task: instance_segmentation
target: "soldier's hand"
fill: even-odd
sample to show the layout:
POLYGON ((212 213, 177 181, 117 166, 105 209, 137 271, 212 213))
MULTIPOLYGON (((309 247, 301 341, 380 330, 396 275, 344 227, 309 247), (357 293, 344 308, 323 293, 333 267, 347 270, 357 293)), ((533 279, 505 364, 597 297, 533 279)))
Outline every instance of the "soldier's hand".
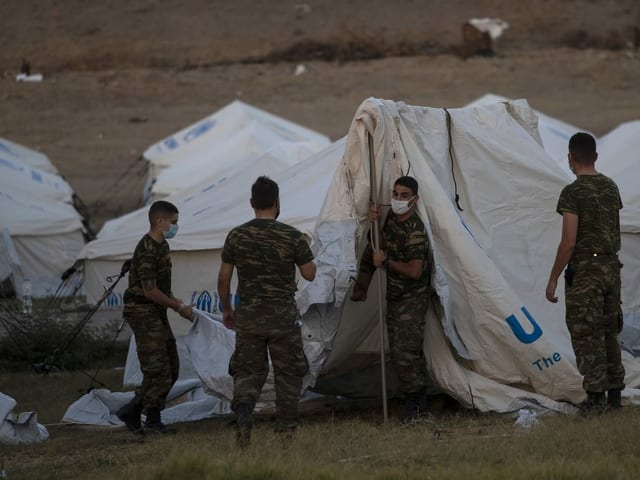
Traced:
POLYGON ((373 263, 376 268, 380 268, 383 264, 386 259, 386 252, 383 250, 378 250, 377 252, 373 252, 373 263))
POLYGON ((184 305, 184 306, 180 308, 178 312, 182 318, 184 318, 189 321, 193 323, 193 307, 190 305, 184 305))
POLYGON ((368 217, 370 222, 373 223, 378 220, 381 216, 381 211, 379 207, 372 203, 369 210, 368 217))
POLYGON ((365 289, 357 284, 356 284, 352 292, 351 300, 355 302, 361 302, 365 301, 367 297, 367 293, 366 289, 365 289))
POLYGON ((555 293, 557 286, 557 280, 549 280, 546 290, 546 297, 548 301, 552 303, 556 303, 558 302, 558 298, 555 294, 555 293))
POLYGON ((236 315, 236 314, 235 310, 229 309, 230 310, 225 310, 223 313, 223 323, 226 328, 230 329, 235 331, 236 315))

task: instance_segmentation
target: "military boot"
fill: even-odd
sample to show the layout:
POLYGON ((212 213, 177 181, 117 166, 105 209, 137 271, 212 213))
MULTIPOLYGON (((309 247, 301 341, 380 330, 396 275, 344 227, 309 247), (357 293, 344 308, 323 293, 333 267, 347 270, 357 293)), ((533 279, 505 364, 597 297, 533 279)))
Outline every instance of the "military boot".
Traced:
POLYGON ((618 388, 616 389, 612 389, 608 390, 607 395, 607 406, 608 410, 613 411, 621 409, 621 394, 622 388, 618 388))
POLYGON ((425 392, 420 392, 418 395, 417 399, 418 415, 419 418, 424 418, 428 416, 429 415, 428 408, 428 398, 425 392))
POLYGON ((404 410, 403 414, 401 418, 401 423, 405 424, 409 424, 413 422, 418 419, 419 415, 419 402, 418 404, 419 397, 417 393, 408 393, 405 397, 405 403, 404 410))
POLYGON ((587 399, 581 404, 580 408, 580 412, 583 417, 587 417, 601 414, 605 411, 606 403, 605 392, 587 392, 587 399))
POLYGON ((175 434, 177 431, 173 428, 169 427, 162 423, 161 418, 161 409, 157 407, 147 408, 147 414, 145 424, 144 426, 145 432, 157 433, 166 434, 175 434))
POLYGON ((116 413, 117 417, 123 422, 131 432, 138 434, 143 433, 141 422, 142 402, 139 397, 134 397, 134 399, 120 408, 116 413))
POLYGON ((253 425, 253 419, 251 413, 251 407, 245 403, 239 403, 236 408, 237 417, 236 422, 236 444, 241 448, 245 448, 250 444, 251 432, 253 425))

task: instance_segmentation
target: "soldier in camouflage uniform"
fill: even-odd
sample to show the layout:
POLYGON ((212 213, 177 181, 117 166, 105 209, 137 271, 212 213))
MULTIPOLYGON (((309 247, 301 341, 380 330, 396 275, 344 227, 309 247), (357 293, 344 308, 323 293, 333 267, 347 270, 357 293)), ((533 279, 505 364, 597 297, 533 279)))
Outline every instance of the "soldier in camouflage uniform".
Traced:
POLYGON ((298 422, 298 408, 303 378, 309 368, 303 349, 300 327, 297 323, 298 313, 294 298, 296 289, 295 270, 297 266, 303 278, 310 281, 314 279, 316 270, 312 254, 302 233, 290 226, 276 221, 279 211, 279 189, 274 180, 260 176, 252 186, 250 202, 256 218, 231 230, 225 240, 218 280, 218 290, 222 305, 224 325, 236 331, 236 346, 228 369, 234 380, 234 393, 232 408, 237 414, 237 442, 243 447, 249 444, 252 424, 251 415, 268 374, 270 356, 274 371, 276 394, 276 431, 284 433, 288 438, 292 436, 298 422), (237 270, 239 303, 235 312, 230 303, 230 283, 234 266, 237 270))
MULTIPOLYGON (((381 251, 375 252, 369 242, 362 256, 358 277, 351 297, 353 301, 364 301, 375 269, 382 268, 387 271, 387 308, 386 321, 392 361, 399 378, 405 399, 405 410, 402 420, 407 423, 427 413, 426 387, 428 383, 423 347, 425 324, 430 292, 430 276, 428 260, 428 241, 424 224, 415 208, 418 198, 418 184, 414 178, 405 176, 395 182, 392 195, 392 212, 388 215, 382 230, 381 251)), ((373 223, 381 216, 377 207, 373 206, 369 214, 370 219, 373 223)))
POLYGON ((619 214, 622 204, 618 188, 611 179, 597 172, 594 165, 597 158, 595 138, 586 133, 577 133, 569 141, 569 165, 578 178, 562 190, 556 211, 563 216, 562 236, 546 291, 547 300, 556 303, 557 278, 565 267, 565 289, 566 321, 571 337, 578 368, 583 377, 583 387, 587 394, 587 400, 582 406, 583 414, 603 412, 607 404, 612 409, 620 408, 625 373, 617 337, 622 328, 620 264, 616 255, 620 248, 620 233, 619 214))
POLYGON ((118 416, 133 433, 142 433, 141 416, 142 409, 146 408, 145 430, 163 433, 172 432, 161 421, 161 410, 164 408, 166 397, 178 377, 179 363, 175 340, 167 318, 167 308, 172 308, 184 318, 191 321, 192 311, 191 306, 185 305, 171 294, 171 265, 170 250, 166 239, 173 238, 178 230, 178 209, 172 204, 165 201, 157 201, 149 209, 150 230, 139 242, 134 252, 129 273, 129 286, 124 295, 124 309, 123 314, 135 336, 138 357, 143 375, 143 384, 136 389, 134 400, 117 411, 118 416))

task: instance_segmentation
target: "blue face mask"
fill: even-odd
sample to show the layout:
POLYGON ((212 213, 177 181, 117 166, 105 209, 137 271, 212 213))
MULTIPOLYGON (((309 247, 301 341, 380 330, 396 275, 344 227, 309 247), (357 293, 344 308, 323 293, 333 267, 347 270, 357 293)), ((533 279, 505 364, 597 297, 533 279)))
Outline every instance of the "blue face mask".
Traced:
POLYGON ((170 224, 170 227, 168 231, 163 231, 163 235, 165 239, 170 239, 175 237, 178 231, 178 225, 176 224, 170 224))

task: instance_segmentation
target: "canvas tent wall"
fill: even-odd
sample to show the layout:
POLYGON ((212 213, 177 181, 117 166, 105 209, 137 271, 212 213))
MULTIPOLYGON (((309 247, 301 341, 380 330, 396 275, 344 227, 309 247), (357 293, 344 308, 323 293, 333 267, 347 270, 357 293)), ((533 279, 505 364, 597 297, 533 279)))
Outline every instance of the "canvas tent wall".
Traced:
POLYGON ((72 205, 74 198, 73 191, 66 181, 58 175, 46 156, 14 143, 0 139, 0 229, 4 231, 0 271, 10 271, 9 277, 17 294, 21 296, 24 278, 31 280, 33 296, 39 297, 54 293, 59 285, 62 273, 72 266, 84 243, 82 218, 72 205))
MULTIPOLYGON (((365 353, 378 343, 377 300, 370 290, 370 298, 363 306, 347 300, 357 266, 357 246, 362 247, 370 198, 367 133, 373 135, 375 162, 381 204, 388 204, 393 180, 406 173, 415 176, 420 184, 419 212, 426 221, 435 261, 434 283, 439 302, 428 314, 424 350, 429 371, 437 384, 465 405, 483 410, 512 411, 531 403, 566 412, 560 401, 580 402, 584 395, 564 319, 562 288, 558 305, 545 302, 544 291, 560 233, 560 217, 554 212, 557 198, 567 176, 540 146, 534 113, 523 100, 486 106, 448 110, 417 107, 372 98, 359 107, 350 130, 345 157, 330 189, 314 234, 313 246, 319 266, 318 279, 301 290, 299 306, 310 306, 305 315, 305 338, 315 338, 325 343, 323 373, 347 368, 356 353, 365 353), (460 195, 461 210, 456 207, 456 194, 460 195)), ((636 387, 639 381, 637 361, 626 356, 627 384, 636 387)))
POLYGON ((317 151, 329 145, 330 141, 326 136, 279 117, 236 100, 222 109, 151 146, 144 152, 144 157, 149 163, 149 176, 146 189, 146 197, 152 201, 192 187, 204 175, 219 174, 238 162, 243 162, 259 156, 278 144, 304 142, 317 151))
POLYGON ((640 199, 640 131, 640 120, 621 124, 598 140, 599 159, 596 164, 599 171, 615 180, 619 187, 624 207, 620 213, 622 244, 620 260, 623 264, 622 273, 622 305, 625 325, 620 337, 624 347, 635 355, 640 357, 640 288, 640 199))
MULTIPOLYGON (((577 127, 536 110, 534 110, 537 117, 537 129, 540 135, 540 139, 545 150, 551 158, 555 160, 564 172, 572 179, 573 175, 568 166, 567 153, 567 148, 568 142, 571 136, 578 131, 584 131, 577 127)), ((488 93, 466 105, 468 107, 487 105, 500 102, 511 101, 508 98, 493 94, 488 93)))
POLYGON ((57 174, 58 172, 47 156, 37 151, 3 138, 0 138, 0 158, 18 162, 48 173, 57 174))
POLYGON ((84 245, 83 228, 79 215, 70 204, 25 197, 8 192, 2 191, 0 195, 1 206, 0 211, 0 229, 4 228, 8 230, 19 265, 11 265, 14 285, 18 295, 22 296, 22 281, 28 278, 32 285, 32 296, 39 297, 53 294, 59 285, 62 273, 72 265, 84 245))
MULTIPOLYGON (((640 280, 640 188, 640 121, 632 121, 620 125, 605 135, 597 139, 597 147, 599 155, 596 165, 597 170, 610 177, 618 184, 624 207, 620 213, 622 246, 620 254, 621 262, 625 265, 622 270, 622 297, 625 325, 620 337, 623 347, 636 356, 640 356, 640 291, 638 287, 640 280)), ((536 111, 541 139, 546 152, 555 160, 566 174, 566 184, 570 183, 576 177, 568 168, 567 152, 569 139, 574 133, 585 130, 536 111)), ((469 105, 486 105, 498 102, 506 102, 507 98, 492 94, 487 94, 469 105)))
MULTIPOLYGON (((343 154, 345 141, 339 140, 320 152, 285 168, 281 168, 277 174, 273 173, 274 161, 282 167, 283 157, 261 156, 262 162, 256 160, 249 165, 238 165, 238 169, 204 188, 170 196, 166 199, 175 203, 180 212, 178 236, 171 240, 173 271, 173 290, 178 297, 194 303, 202 310, 216 313, 218 306, 216 290, 220 251, 227 233, 235 226, 252 218, 253 214, 249 204, 250 186, 260 174, 268 174, 280 184, 281 220, 294 226, 310 236, 336 167, 343 154)), ((125 221, 120 221, 115 225, 106 226, 95 241, 88 243, 79 256, 85 263, 85 284, 88 300, 95 303, 107 286, 105 277, 119 273, 123 260, 130 258, 139 239, 148 230, 147 209, 143 208, 126 216, 125 221)), ((126 287, 125 278, 107 301, 107 306, 121 309, 123 292, 126 287)), ((183 320, 173 317, 177 333, 184 332, 188 325, 183 320)))

